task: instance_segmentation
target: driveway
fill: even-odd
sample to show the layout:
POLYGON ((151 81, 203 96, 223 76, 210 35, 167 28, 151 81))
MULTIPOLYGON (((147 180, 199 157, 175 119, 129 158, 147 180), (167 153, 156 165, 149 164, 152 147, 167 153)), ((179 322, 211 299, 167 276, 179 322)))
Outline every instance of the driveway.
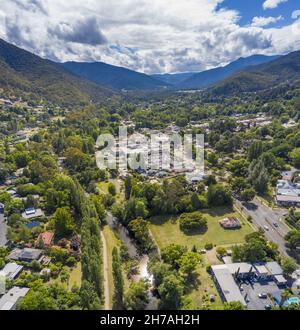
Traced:
POLYGON ((6 245, 7 241, 6 236, 6 232, 7 228, 6 224, 4 220, 4 215, 0 213, 0 247, 4 247, 6 245))
POLYGON ((285 256, 290 256, 290 251, 286 248, 285 243, 284 237, 290 230, 288 226, 284 223, 283 216, 289 211, 278 209, 273 209, 269 207, 264 205, 256 198, 255 200, 250 203, 243 203, 239 200, 235 200, 236 205, 248 216, 251 216, 253 225, 254 225, 258 228, 263 228, 265 232, 267 239, 276 243, 281 254, 285 256), (267 225, 268 230, 264 229, 267 225), (273 225, 277 223, 277 227, 273 225))

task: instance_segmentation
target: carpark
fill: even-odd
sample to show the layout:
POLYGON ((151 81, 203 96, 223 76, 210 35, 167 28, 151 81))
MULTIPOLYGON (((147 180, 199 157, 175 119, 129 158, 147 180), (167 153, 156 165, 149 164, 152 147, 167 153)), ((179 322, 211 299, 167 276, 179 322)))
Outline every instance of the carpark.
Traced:
POLYGON ((261 281, 261 282, 256 281, 256 282, 252 280, 251 282, 247 281, 246 281, 242 283, 242 287, 243 289, 242 294, 244 297, 247 304, 249 310, 264 310, 266 309, 266 305, 274 306, 274 302, 269 298, 273 295, 272 294, 281 291, 278 287, 275 282, 265 282, 261 281), (269 296, 265 299, 259 298, 260 293, 261 294, 264 293, 268 295, 269 296))

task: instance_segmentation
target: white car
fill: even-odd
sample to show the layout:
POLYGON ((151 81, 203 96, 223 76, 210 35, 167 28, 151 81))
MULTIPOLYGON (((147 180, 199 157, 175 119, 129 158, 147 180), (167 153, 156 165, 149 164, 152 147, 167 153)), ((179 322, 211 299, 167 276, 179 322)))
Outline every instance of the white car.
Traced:
POLYGON ((269 231, 269 227, 268 226, 264 226, 265 231, 269 231))

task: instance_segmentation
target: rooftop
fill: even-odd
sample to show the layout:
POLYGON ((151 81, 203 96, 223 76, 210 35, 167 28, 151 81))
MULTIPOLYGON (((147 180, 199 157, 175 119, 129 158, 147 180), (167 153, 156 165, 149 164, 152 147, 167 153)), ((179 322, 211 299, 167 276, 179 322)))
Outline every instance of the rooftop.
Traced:
POLYGON ((283 275, 283 271, 280 265, 276 262, 267 262, 265 265, 271 275, 275 276, 278 275, 283 275))
POLYGON ((240 302, 245 306, 247 306, 238 286, 234 280, 232 275, 227 267, 229 265, 215 265, 217 266, 212 266, 212 270, 218 283, 227 302, 235 302, 239 301, 240 302))
POLYGON ((12 251, 8 258, 12 260, 17 260, 24 261, 22 260, 28 261, 39 260, 43 253, 43 251, 38 249, 34 249, 27 248, 23 249, 16 249, 12 251))
POLYGON ((42 240, 45 246, 50 246, 52 242, 54 235, 54 233, 50 232, 44 232, 46 233, 41 233, 38 238, 38 242, 40 240, 42 240))
POLYGON ((24 288, 14 287, 6 293, 0 300, 0 310, 14 310, 19 300, 25 297, 29 290, 29 288, 24 288))
POLYGON ((233 275, 239 272, 243 274, 253 272, 255 271, 254 267, 249 263, 235 263, 233 264, 227 264, 226 266, 232 275, 233 275))
POLYGON ((5 275, 5 277, 11 280, 15 279, 20 273, 23 269, 23 266, 18 265, 15 263, 8 263, 2 270, 2 271, 5 275))
POLYGON ((31 209, 26 209, 25 212, 22 213, 22 217, 25 219, 31 219, 35 218, 42 217, 44 216, 44 212, 40 209, 29 208, 31 209))

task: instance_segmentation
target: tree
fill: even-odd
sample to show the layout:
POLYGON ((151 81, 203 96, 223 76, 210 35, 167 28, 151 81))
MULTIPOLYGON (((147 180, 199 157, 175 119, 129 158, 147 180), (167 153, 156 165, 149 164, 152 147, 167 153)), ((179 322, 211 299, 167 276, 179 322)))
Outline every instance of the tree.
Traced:
POLYGON ((187 248, 180 245, 171 244, 163 249, 162 248, 161 254, 163 261, 173 266, 174 268, 179 267, 179 261, 182 255, 187 252, 187 248))
POLYGON ((300 247, 300 231, 294 230, 292 230, 286 235, 285 240, 287 241, 287 245, 291 250, 295 250, 300 247))
POLYGON ((269 245, 264 236, 264 232, 258 231, 245 237, 246 243, 243 245, 233 247, 233 258, 234 262, 249 262, 253 263, 258 262, 262 262, 267 260, 267 257, 274 258, 277 251, 277 247, 273 247, 269 245), (273 250, 276 248, 276 251, 273 250))
POLYGON ((230 182, 231 187, 234 192, 239 194, 242 191, 247 188, 248 184, 245 178, 241 177, 233 177, 230 182))
POLYGON ((247 188, 249 189, 245 189, 241 194, 241 200, 247 202, 249 202, 253 200, 256 194, 255 190, 252 188, 247 188))
POLYGON ((112 196, 116 196, 117 192, 116 187, 111 181, 108 186, 108 190, 109 192, 112 196))
POLYGON ((58 308, 57 307, 53 298, 48 294, 47 290, 43 287, 38 287, 40 288, 31 289, 28 293, 20 302, 18 306, 19 310, 55 310, 58 308))
POLYGON ((86 155, 79 149, 75 147, 71 147, 67 149, 65 153, 66 160, 65 162, 67 166, 75 171, 80 170, 83 166, 84 161, 86 157, 86 155))
POLYGON ((218 247, 216 250, 217 254, 220 256, 226 256, 227 255, 227 251, 226 248, 222 247, 218 247))
POLYGON ((282 261, 281 265, 285 275, 289 276, 293 274, 297 269, 298 268, 297 264, 295 260, 291 258, 283 258, 282 261))
POLYGON ((219 158, 217 154, 212 152, 208 154, 207 159, 209 163, 213 166, 217 166, 219 161, 219 158))
POLYGON ((81 303, 82 308, 86 310, 100 310, 101 308, 101 302, 92 284, 86 280, 85 279, 82 283, 80 291, 81 303))
POLYGON ((148 303, 148 293, 147 295, 148 290, 148 286, 145 281, 141 280, 139 282, 135 282, 131 284, 129 289, 126 293, 124 300, 124 304, 127 310, 144 310, 145 308, 148 303))
POLYGON ((209 205, 214 206, 220 206, 229 205, 231 206, 233 202, 230 189, 220 184, 215 184, 217 185, 210 185, 208 189, 207 198, 209 205))
POLYGON ((183 254, 179 261, 180 270, 184 275, 188 277, 192 276, 196 269, 198 264, 199 264, 200 260, 201 259, 199 254, 194 252, 185 252, 187 253, 183 254))
POLYGON ((113 272, 114 288, 113 305, 113 309, 114 309, 118 310, 123 308, 124 288, 124 282, 122 273, 122 269, 120 257, 119 253, 117 248, 115 247, 112 252, 112 266, 113 272))
POLYGON ((293 163, 296 168, 300 169, 300 148, 297 148, 293 150, 289 155, 289 156, 291 159, 293 163))
POLYGON ((171 273, 171 266, 168 264, 161 262, 153 262, 151 263, 150 264, 150 270, 154 277, 154 283, 156 288, 160 286, 163 281, 164 277, 171 273))
POLYGON ((181 215, 179 219, 180 227, 180 229, 184 232, 189 234, 202 232, 202 233, 207 230, 207 221, 205 217, 199 212, 194 212, 196 213, 186 213, 181 215))
POLYGON ((136 212, 136 217, 144 218, 148 218, 147 217, 149 213, 144 202, 140 200, 139 199, 136 203, 136 209, 135 214, 136 212))
POLYGON ((148 222, 142 219, 143 218, 140 218, 133 220, 129 223, 128 228, 129 230, 134 236, 137 241, 142 247, 145 251, 150 251, 153 247, 153 243, 149 233, 148 222))
POLYGON ((125 183, 124 181, 125 187, 125 199, 128 200, 130 199, 131 195, 132 188, 133 186, 132 181, 132 177, 128 176, 125 179, 125 183))
POLYGON ((58 208, 54 214, 52 218, 52 222, 54 227, 55 233, 58 237, 61 237, 70 235, 74 232, 75 228, 75 225, 72 217, 70 212, 68 208, 58 208))
POLYGON ((178 275, 170 274, 164 278, 161 284, 158 288, 159 293, 161 298, 161 304, 160 309, 167 310, 177 310, 180 308, 183 295, 184 291, 184 287, 182 278, 178 275))
POLYGON ((224 305, 224 310, 244 310, 246 309, 241 302, 225 302, 224 305))
POLYGON ((193 209, 194 210, 196 211, 202 208, 203 205, 202 204, 201 200, 199 198, 198 194, 194 192, 191 196, 191 202, 193 209))
POLYGON ((259 158, 263 151, 263 146, 261 141, 254 141, 251 145, 248 152, 248 157, 250 161, 252 161, 259 158))
POLYGON ((254 160, 251 164, 249 168, 249 180, 251 183, 254 189, 259 193, 263 194, 267 192, 268 188, 269 178, 269 174, 262 160, 258 160, 258 161, 254 160))

